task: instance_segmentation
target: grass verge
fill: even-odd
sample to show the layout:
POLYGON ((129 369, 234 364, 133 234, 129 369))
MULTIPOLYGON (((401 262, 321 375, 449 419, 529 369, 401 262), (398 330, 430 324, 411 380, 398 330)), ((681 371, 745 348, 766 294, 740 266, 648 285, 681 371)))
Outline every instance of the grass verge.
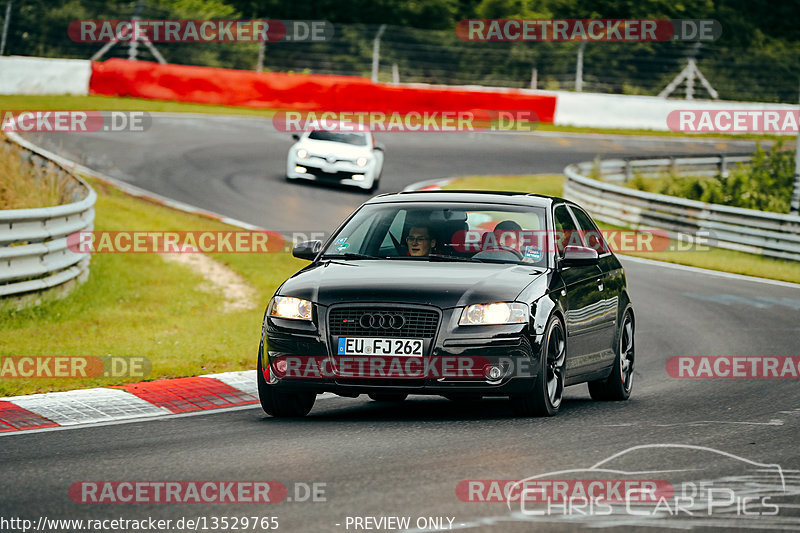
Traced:
MULTIPOLYGON (((800 283, 800 263, 767 258, 753 254, 716 248, 705 251, 676 251, 635 253, 629 255, 684 265, 797 283, 800 283)), ((511 176, 478 176, 466 177, 453 181, 442 188, 451 190, 503 190, 559 196, 563 194, 563 175, 541 175, 511 176)), ((625 229, 597 221, 600 229, 625 229)))
POLYGON ((276 110, 216 105, 212 105, 123 97, 114 97, 98 95, 84 96, 62 95, 0 95, 0 109, 3 113, 7 111, 30 110, 83 110, 136 111, 215 114, 228 115, 249 115, 269 117, 274 115, 276 110))
MULTIPOLYGON (((254 368, 264 306, 274 290, 284 279, 307 263, 296 259, 287 253, 259 254, 238 253, 208 254, 244 278, 256 291, 255 308, 223 313, 224 295, 211 290, 207 281, 188 267, 168 261, 158 254, 139 253, 135 254, 95 254, 92 259, 89 280, 64 299, 45 301, 41 306, 16 311, 6 304, 0 310, 0 359, 11 356, 139 356, 148 358, 152 369, 148 380, 254 368)), ((95 230, 115 231, 124 230, 233 230, 237 229, 211 219, 183 213, 127 195, 99 181, 88 179, 98 193, 95 230)), ((140 377, 80 379, 33 378, 27 379, 0 377, 0 397, 14 395, 112 385, 142 381, 140 377)))

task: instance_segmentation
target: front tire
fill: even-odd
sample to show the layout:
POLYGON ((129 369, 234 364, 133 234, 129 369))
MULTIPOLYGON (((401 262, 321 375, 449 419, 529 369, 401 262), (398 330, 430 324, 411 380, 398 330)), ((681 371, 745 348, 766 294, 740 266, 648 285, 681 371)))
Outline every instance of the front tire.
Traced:
POLYGON ((302 417, 308 414, 314 405, 316 397, 316 393, 302 392, 285 392, 278 390, 275 386, 268 384, 264 378, 262 366, 263 343, 259 350, 257 374, 257 380, 259 397, 262 408, 265 412, 271 416, 279 418, 284 417, 302 417))
POLYGON ((634 322, 631 310, 627 308, 617 335, 616 354, 614 365, 611 373, 607 379, 589 382, 588 387, 592 399, 600 401, 623 401, 629 399, 632 389, 635 348, 634 339, 634 322))
POLYGON ((532 391, 528 395, 511 397, 512 410, 519 416, 554 416, 558 411, 562 402, 564 387, 564 376, 566 356, 566 339, 562 322, 554 315, 548 322, 540 356, 541 366, 532 391))

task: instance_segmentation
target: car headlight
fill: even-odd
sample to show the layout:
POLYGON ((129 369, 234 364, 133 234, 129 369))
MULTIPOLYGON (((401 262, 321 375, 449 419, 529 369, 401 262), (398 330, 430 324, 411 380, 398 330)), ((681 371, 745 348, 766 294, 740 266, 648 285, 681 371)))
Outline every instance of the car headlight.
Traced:
POLYGON ((366 166, 368 162, 369 161, 367 157, 361 156, 363 157, 359 157, 356 161, 357 166, 362 167, 366 166))
POLYGON ((313 306, 311 302, 307 300, 291 297, 275 296, 270 303, 269 308, 269 316, 287 319, 312 321, 312 310, 313 306))
POLYGON ((463 309, 458 325, 492 325, 518 323, 524 323, 528 321, 528 307, 526 304, 514 302, 510 303, 500 302, 499 303, 479 304, 471 305, 463 309))
POLYGON ((304 159, 308 157, 308 151, 304 149, 301 148, 296 151, 296 154, 299 159, 304 159))

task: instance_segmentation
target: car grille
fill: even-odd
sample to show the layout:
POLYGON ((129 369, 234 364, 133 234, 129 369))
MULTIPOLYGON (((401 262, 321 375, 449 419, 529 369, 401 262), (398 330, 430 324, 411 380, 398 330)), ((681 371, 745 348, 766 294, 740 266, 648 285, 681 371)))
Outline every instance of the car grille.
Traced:
POLYGON ((306 166, 307 174, 313 175, 315 177, 321 179, 326 179, 334 181, 340 181, 346 179, 352 179, 354 172, 340 171, 333 173, 326 173, 321 169, 309 166, 306 166))
POLYGON ((432 339, 437 331, 439 319, 439 313, 433 310, 410 308, 384 307, 339 307, 330 311, 328 320, 330 334, 334 336, 399 337, 432 339), (387 327, 362 327, 361 318, 366 314, 375 315, 379 314, 402 317, 403 325, 398 329, 387 327))

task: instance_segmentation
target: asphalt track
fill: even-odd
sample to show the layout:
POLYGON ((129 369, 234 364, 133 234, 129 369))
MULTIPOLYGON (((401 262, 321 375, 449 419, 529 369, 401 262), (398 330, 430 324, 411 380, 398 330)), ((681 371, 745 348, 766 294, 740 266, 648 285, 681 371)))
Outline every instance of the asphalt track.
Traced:
MULTIPOLYGON (((321 398, 306 420, 269 419, 257 407, 191 416, 3 437, 0 441, 0 516, 32 518, 169 518, 231 516, 277 516, 282 531, 356 531, 347 517, 409 516, 412 530, 418 517, 451 517, 455 527, 476 531, 569 531, 586 526, 649 530, 661 528, 797 530, 800 526, 800 392, 797 379, 675 379, 664 370, 669 357, 687 355, 800 356, 800 287, 735 279, 624 259, 637 317, 635 386, 631 400, 620 404, 591 402, 585 385, 568 388, 559 416, 549 419, 516 419, 502 400, 462 405, 438 398, 412 397, 402 405, 379 404, 365 399, 321 398), (612 462, 615 478, 667 479, 672 483, 709 481, 758 499, 715 507, 698 496, 693 513, 636 515, 622 504, 610 516, 553 510, 546 516, 525 515, 518 504, 462 502, 455 493, 461 480, 514 480, 570 469, 587 469, 621 452, 612 462), (83 480, 279 480, 293 493, 293 483, 325 483, 325 501, 266 504, 75 504, 67 494, 71 483, 83 480)), ((161 117, 146 134, 78 134, 30 139, 101 171, 159 194, 272 229, 286 231, 329 230, 366 198, 362 193, 286 183, 282 179, 289 136, 273 131, 267 120, 161 117)), ((681 142, 668 139, 549 135, 403 133, 381 136, 387 147, 385 175, 379 192, 398 190, 415 181, 466 174, 514 174, 561 171, 566 164, 611 155, 648 155, 749 150, 750 142, 722 145, 712 141, 681 142)), ((595 470, 579 479, 606 479, 595 470)), ((549 479, 568 479, 562 472, 549 479)))

